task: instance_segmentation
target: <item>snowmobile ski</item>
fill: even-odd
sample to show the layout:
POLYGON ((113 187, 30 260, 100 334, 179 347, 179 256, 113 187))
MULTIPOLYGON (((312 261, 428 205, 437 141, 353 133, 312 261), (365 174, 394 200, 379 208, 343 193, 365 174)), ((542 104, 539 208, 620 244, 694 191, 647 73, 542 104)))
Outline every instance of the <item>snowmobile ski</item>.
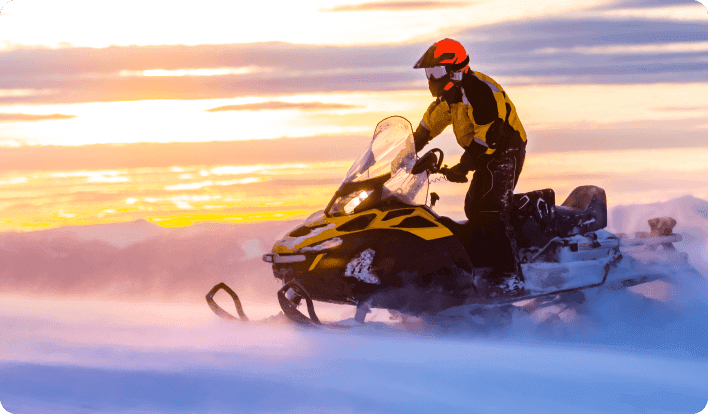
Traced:
POLYGON ((297 280, 293 279, 287 283, 276 293, 281 307, 284 313, 289 319, 298 324, 307 326, 314 325, 322 325, 315 312, 313 302, 309 294, 301 284, 297 280), (297 307, 303 298, 305 300, 309 316, 309 318, 299 311, 297 307))
POLYGON ((245 314, 240 300, 235 292, 228 286, 222 282, 213 287, 206 296, 207 303, 214 313, 220 317, 227 320, 248 322, 249 320, 245 314), (234 302, 236 310, 239 316, 239 319, 223 309, 214 301, 213 297, 219 290, 223 290, 230 295, 234 302))

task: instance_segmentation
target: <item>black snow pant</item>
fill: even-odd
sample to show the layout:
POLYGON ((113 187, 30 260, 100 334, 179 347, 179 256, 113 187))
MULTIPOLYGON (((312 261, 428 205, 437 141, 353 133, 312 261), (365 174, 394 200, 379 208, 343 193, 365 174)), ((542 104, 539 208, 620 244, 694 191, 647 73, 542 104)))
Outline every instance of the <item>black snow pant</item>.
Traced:
POLYGON ((493 270, 492 277, 515 274, 523 281, 515 234, 510 218, 513 206, 513 192, 524 164, 526 143, 520 140, 509 148, 498 151, 481 162, 475 170, 472 181, 465 200, 465 214, 473 226, 483 238, 489 253, 486 259, 492 266, 493 270))

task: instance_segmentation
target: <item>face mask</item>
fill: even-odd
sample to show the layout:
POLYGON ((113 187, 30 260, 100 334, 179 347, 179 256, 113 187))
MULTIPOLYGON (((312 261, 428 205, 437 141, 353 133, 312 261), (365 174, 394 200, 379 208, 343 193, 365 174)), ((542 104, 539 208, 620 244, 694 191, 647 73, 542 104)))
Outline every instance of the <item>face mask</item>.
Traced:
POLYGON ((428 82, 430 91, 433 97, 438 97, 442 95, 445 91, 446 86, 451 83, 448 77, 441 79, 430 79, 428 82))

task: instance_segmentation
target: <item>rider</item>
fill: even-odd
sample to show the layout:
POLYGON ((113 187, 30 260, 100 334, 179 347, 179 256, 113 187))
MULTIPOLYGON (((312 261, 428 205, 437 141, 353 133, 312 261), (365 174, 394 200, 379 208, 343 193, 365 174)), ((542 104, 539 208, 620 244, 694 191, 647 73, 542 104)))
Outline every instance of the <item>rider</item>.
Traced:
POLYGON ((492 245, 492 272, 487 278, 487 297, 514 296, 523 293, 524 278, 521 269, 513 226, 510 222, 513 192, 525 159, 526 134, 513 104, 501 86, 491 78, 469 68, 469 58, 463 46, 455 40, 445 38, 433 44, 413 67, 425 69, 430 91, 436 99, 428 108, 414 134, 416 151, 420 151, 431 139, 439 135, 451 123, 457 141, 465 150, 458 164, 451 168, 446 178, 455 182, 467 182, 466 174, 470 171, 474 171, 473 179, 465 199, 464 211, 470 222, 484 232, 492 245))

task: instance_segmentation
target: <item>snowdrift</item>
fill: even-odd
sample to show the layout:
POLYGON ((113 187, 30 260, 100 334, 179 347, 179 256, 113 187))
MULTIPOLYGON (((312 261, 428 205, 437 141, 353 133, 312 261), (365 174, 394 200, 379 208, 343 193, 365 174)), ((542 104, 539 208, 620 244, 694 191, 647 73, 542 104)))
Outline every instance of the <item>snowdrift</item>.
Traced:
MULTIPOLYGON (((217 318, 205 305, 87 300, 62 300, 6 295, 0 303, 0 400, 5 409, 14 414, 31 412, 110 413, 145 412, 333 413, 436 412, 507 413, 697 413, 708 402, 708 307, 705 266, 708 223, 701 212, 708 203, 688 196, 667 202, 643 206, 622 206, 611 210, 610 225, 617 232, 648 231, 646 219, 669 215, 678 221, 675 231, 686 238, 675 246, 689 261, 672 267, 672 280, 623 290, 602 289, 590 294, 583 303, 561 303, 541 310, 516 306, 491 310, 480 309, 461 318, 423 319, 376 310, 365 326, 351 323, 348 329, 308 330, 281 323, 278 316, 257 324, 228 323, 217 318)), ((332 316, 344 320, 353 316, 353 308, 332 308, 332 316)), ((14 249, 5 237, 2 252, 14 249)), ((160 236, 141 240, 138 244, 158 240, 160 236)), ((245 248, 237 257, 248 257, 245 248)))

